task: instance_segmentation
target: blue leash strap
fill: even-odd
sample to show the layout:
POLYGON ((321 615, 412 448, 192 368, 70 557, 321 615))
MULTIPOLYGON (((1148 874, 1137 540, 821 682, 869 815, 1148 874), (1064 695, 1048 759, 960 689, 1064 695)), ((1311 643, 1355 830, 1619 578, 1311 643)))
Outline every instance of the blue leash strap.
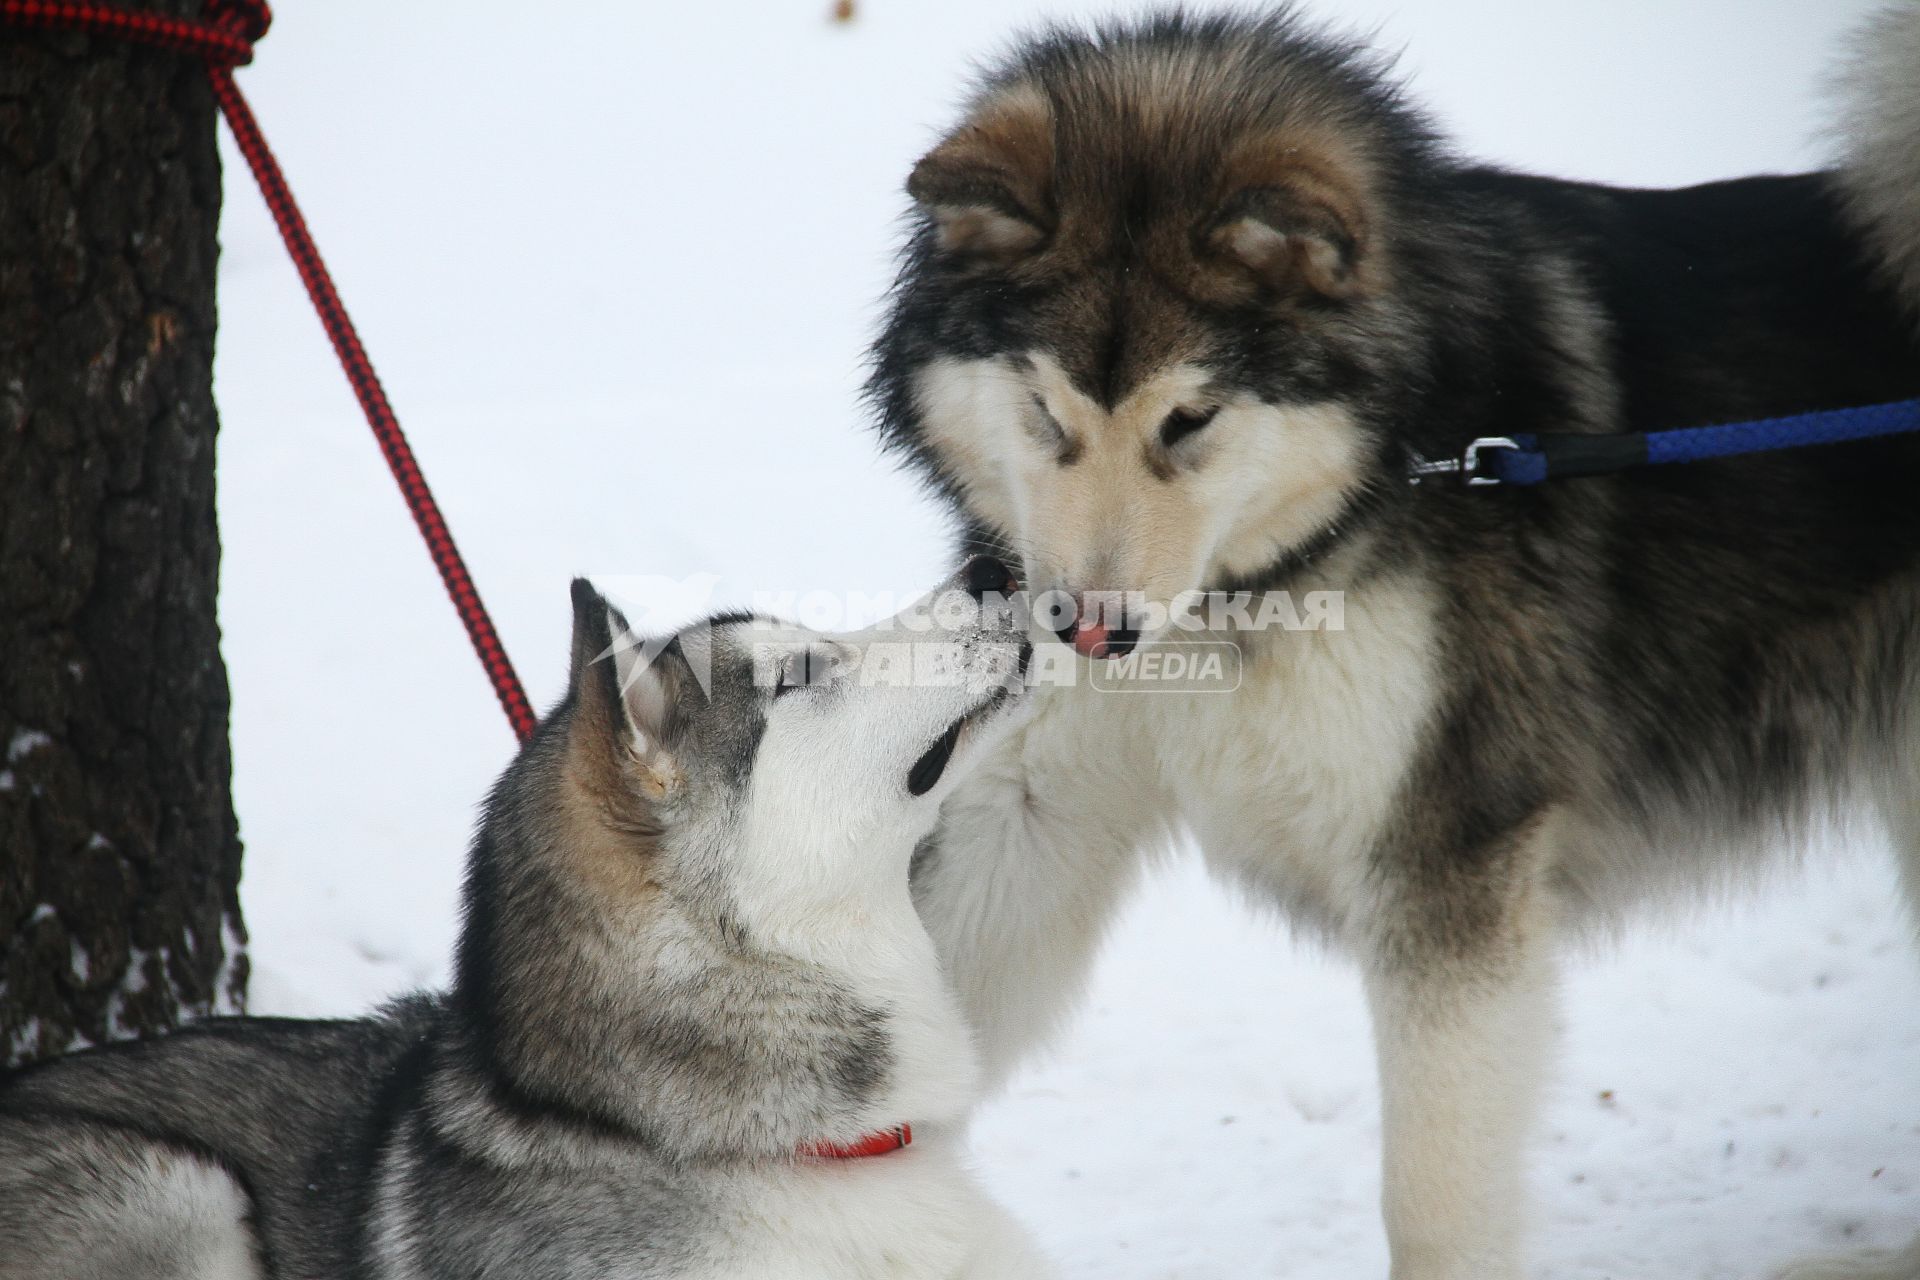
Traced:
POLYGON ((1534 485, 1550 479, 1607 473, 1639 466, 1686 462, 1881 437, 1920 430, 1920 398, 1859 407, 1817 411, 1769 419, 1642 433, 1595 434, 1549 433, 1479 438, 1468 445, 1459 458, 1412 461, 1410 479, 1414 484, 1431 475, 1456 475, 1469 485, 1534 485))

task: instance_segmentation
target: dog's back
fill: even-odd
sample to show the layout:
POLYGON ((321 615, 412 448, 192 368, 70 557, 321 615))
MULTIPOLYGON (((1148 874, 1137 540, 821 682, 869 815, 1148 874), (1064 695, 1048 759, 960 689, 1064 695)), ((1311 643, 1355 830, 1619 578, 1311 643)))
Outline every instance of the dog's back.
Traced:
POLYGON ((341 1275, 352 1273, 353 1223, 383 1129, 383 1100, 410 1054, 418 1054, 436 1013, 427 1001, 409 1001, 373 1019, 333 1022, 252 1018, 212 1020, 153 1041, 113 1046, 48 1062, 0 1080, 0 1276, 209 1276, 250 1274, 247 1261, 256 1258, 274 1275, 341 1275))

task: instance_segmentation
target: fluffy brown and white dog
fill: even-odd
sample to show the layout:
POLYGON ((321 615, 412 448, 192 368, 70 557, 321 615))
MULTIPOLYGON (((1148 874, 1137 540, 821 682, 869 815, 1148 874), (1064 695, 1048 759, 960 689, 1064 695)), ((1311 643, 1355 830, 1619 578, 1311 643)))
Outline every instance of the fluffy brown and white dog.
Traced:
MULTIPOLYGON (((1376 1022, 1385 1122, 1385 1213, 1396 1280, 1508 1280, 1523 1274, 1523 1150, 1550 1049, 1560 940, 1654 896, 1742 875, 1840 806, 1878 811, 1920 895, 1920 441, 1909 437, 1510 488, 1408 483, 1409 466, 1486 435, 1644 431, 1897 400, 1920 392, 1920 10, 1906 5, 1864 35, 1852 66, 1841 164, 1832 171, 1646 192, 1530 177, 1475 165, 1453 155, 1364 47, 1314 31, 1290 12, 1259 18, 1166 17, 1030 39, 982 80, 962 120, 912 171, 917 216, 870 383, 887 444, 907 455, 966 522, 968 545, 1016 557, 1035 591, 1132 593, 1123 609, 1057 621, 1083 677, 1177 639, 1178 601, 1191 592, 1342 592, 1342 628, 1213 631, 1241 660, 1239 687, 1127 698, 1088 686, 1046 690, 1032 724, 951 797, 915 868, 916 899, 1000 1074, 1060 1021, 1146 852, 1189 833, 1212 864, 1359 960, 1376 1022)), ((1920 1277, 1918 1250, 1848 1274, 1920 1277)))

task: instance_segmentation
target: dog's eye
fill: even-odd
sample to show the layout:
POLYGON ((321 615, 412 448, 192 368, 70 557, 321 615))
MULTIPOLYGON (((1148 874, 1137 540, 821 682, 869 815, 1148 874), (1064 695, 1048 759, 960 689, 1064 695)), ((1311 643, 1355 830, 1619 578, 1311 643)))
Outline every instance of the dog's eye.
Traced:
POLYGON ((1219 410, 1217 406, 1201 409, 1182 408, 1173 410, 1162 423, 1160 434, 1162 447, 1171 448, 1181 441, 1200 431, 1213 421, 1219 410))
POLYGON ((794 690, 824 683, 831 667, 824 657, 809 649, 788 655, 781 663, 777 673, 773 693, 775 700, 794 690))
POLYGON ((1044 399, 1037 394, 1032 397, 1032 402, 1036 415, 1036 420, 1030 429, 1042 445, 1049 447, 1063 447, 1067 441, 1066 433, 1048 407, 1044 399))

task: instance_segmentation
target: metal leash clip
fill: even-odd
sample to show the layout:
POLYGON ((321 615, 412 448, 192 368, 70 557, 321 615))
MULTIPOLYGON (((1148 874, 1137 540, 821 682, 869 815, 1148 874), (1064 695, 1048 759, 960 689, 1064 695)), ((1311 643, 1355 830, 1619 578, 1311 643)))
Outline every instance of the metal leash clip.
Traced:
POLYGON ((1519 450, 1519 443, 1508 437, 1480 437, 1467 444, 1460 458, 1426 459, 1417 454, 1411 455, 1408 482, 1417 485, 1427 476, 1458 475, 1467 486, 1490 486, 1502 483, 1500 477, 1482 472, 1482 453, 1494 449, 1519 450))

